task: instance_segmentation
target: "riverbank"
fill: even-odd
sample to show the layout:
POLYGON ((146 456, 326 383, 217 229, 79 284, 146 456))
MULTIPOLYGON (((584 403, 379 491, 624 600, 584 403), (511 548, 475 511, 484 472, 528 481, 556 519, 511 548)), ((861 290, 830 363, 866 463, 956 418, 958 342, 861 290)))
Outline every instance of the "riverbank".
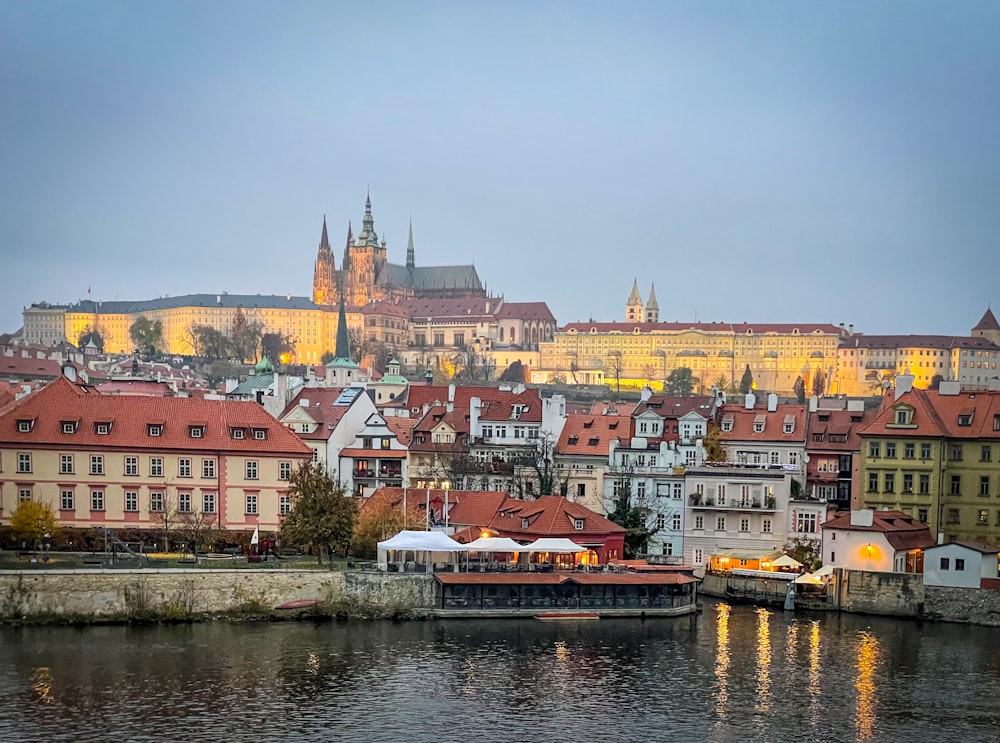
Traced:
POLYGON ((195 621, 218 619, 247 620, 278 620, 303 616, 377 618, 426 616, 435 596, 432 576, 388 575, 372 571, 330 571, 275 569, 242 570, 178 569, 146 570, 95 570, 0 571, 0 624, 62 624, 126 622, 195 621))

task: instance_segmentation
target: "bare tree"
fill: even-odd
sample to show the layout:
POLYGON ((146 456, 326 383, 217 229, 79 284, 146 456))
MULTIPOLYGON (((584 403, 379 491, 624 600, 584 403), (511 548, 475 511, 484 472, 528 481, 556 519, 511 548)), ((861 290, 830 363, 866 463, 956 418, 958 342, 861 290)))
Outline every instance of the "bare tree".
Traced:
POLYGON ((604 368, 606 372, 606 377, 609 376, 615 380, 616 392, 621 392, 620 384, 623 368, 623 361, 621 352, 617 350, 613 350, 608 353, 607 358, 604 363, 604 368))
POLYGON ((514 461, 513 474, 513 489, 519 496, 565 495, 569 485, 569 471, 556 464, 554 458, 557 442, 555 438, 548 433, 529 440, 532 446, 514 461))
POLYGON ((168 553, 170 549, 171 534, 178 528, 179 524, 176 497, 165 492, 151 495, 150 515, 153 522, 162 539, 163 551, 168 553), (154 499, 156 495, 160 496, 159 500, 154 499))
POLYGON ((181 532, 191 548, 192 555, 196 557, 199 549, 203 549, 206 545, 212 541, 219 531, 218 524, 218 516, 214 513, 206 513, 201 509, 191 512, 178 514, 178 521, 181 532))

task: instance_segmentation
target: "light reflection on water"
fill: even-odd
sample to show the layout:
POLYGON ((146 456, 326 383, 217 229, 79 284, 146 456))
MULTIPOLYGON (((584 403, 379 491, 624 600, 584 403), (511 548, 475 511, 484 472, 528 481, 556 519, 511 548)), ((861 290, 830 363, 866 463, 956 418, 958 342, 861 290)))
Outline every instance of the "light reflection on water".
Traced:
POLYGON ((960 740, 966 743, 995 740, 1000 714, 982 691, 997 685, 1000 668, 996 652, 1000 631, 843 615, 804 616, 710 603, 698 618, 540 624, 529 620, 393 623, 293 624, 0 629, 0 741, 117 739, 133 741, 192 740, 354 740, 440 743, 488 735, 491 742, 579 740, 848 741, 960 740))

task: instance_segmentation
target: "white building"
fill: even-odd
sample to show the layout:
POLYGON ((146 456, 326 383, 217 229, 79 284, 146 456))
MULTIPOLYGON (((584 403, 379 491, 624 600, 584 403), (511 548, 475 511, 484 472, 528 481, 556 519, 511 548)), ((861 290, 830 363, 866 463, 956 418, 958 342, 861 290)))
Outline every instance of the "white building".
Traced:
POLYGON ((925 553, 923 577, 924 586, 939 586, 973 588, 985 587, 983 581, 994 581, 1000 577, 998 570, 998 549, 970 542, 953 542, 926 548, 925 553))
POLYGON ((821 526, 823 566, 871 572, 896 572, 921 573, 924 567, 924 550, 933 546, 935 542, 927 525, 900 511, 854 510, 837 514, 821 526))

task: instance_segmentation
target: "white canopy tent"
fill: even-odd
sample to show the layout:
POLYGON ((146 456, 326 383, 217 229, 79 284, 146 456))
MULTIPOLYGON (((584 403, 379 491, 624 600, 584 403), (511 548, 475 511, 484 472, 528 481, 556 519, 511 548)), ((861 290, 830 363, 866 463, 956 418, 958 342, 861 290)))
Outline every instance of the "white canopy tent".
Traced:
POLYGON ((522 551, 538 553, 544 552, 565 554, 572 553, 587 552, 588 548, 582 546, 567 538, 539 538, 533 542, 523 546, 522 551))
MULTIPOLYGON (((424 554, 424 563, 429 571, 434 562, 446 562, 451 560, 454 554, 467 551, 467 545, 462 544, 440 531, 416 531, 404 530, 392 537, 377 544, 378 556, 378 565, 380 570, 387 570, 389 562, 389 553, 411 552, 424 554)), ((415 553, 413 563, 417 563, 415 553)), ((393 564, 399 564, 397 559, 393 564)))
POLYGON ((821 585, 823 582, 822 577, 818 577, 812 573, 806 572, 795 578, 794 583, 798 584, 813 585, 821 585))
POLYGON ((772 561, 772 566, 780 568, 798 568, 802 567, 802 563, 787 555, 783 555, 772 561))
POLYGON ((465 546, 468 551, 499 553, 511 553, 528 551, 528 546, 520 544, 512 539, 504 537, 481 537, 465 546))
POLYGON ((824 565, 812 574, 818 577, 826 577, 834 575, 834 569, 832 566, 824 565))

